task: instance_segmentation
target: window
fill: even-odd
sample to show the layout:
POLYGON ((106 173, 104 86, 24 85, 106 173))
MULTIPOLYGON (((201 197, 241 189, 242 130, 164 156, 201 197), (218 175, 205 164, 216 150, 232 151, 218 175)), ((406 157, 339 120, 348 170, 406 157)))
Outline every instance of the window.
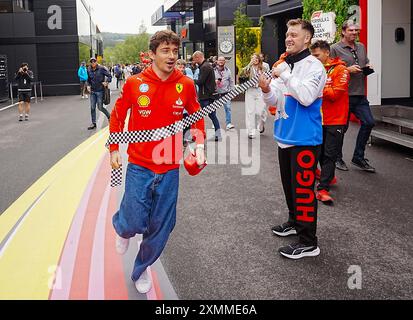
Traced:
POLYGON ((4 13, 23 12, 29 12, 33 11, 33 0, 0 0, 0 13, 4 13))
POLYGON ((0 13, 12 13, 13 11, 13 9, 12 0, 0 0, 0 13))
POLYGON ((248 0, 247 3, 247 5, 260 5, 261 3, 261 1, 259 0, 248 0))
POLYGON ((13 8, 14 12, 29 12, 33 11, 33 1, 31 0, 13 0, 13 8))

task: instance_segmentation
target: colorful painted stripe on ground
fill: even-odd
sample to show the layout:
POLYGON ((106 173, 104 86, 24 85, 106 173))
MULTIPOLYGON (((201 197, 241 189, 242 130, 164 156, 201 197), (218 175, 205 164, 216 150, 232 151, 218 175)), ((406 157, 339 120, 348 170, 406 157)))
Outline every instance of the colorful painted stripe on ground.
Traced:
MULTIPOLYGON (((0 217, 0 299, 28 299, 41 300, 45 299, 60 300, 74 299, 87 300, 118 300, 129 299, 127 286, 133 286, 125 272, 122 257, 115 252, 115 234, 112 224, 112 217, 117 208, 119 195, 118 190, 109 187, 110 177, 109 156, 104 146, 108 135, 107 130, 103 130, 82 144, 66 156, 35 183, 9 208, 0 217)), ((149 270, 153 281, 153 287, 145 298, 159 300, 164 298, 157 274, 154 270, 149 270)))

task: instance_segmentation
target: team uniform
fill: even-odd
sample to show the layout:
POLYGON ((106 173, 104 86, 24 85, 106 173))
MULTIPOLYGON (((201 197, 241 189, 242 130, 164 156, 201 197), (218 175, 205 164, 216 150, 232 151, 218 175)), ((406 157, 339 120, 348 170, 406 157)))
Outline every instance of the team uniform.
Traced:
POLYGON ((335 174, 335 164, 341 149, 341 143, 343 136, 349 113, 349 98, 348 91, 350 75, 344 62, 338 58, 329 61, 325 66, 327 74, 327 80, 323 95, 322 113, 323 115, 323 142, 320 160, 321 168, 320 183, 318 187, 318 191, 324 190, 328 192, 330 189, 330 184, 334 178, 335 174))
POLYGON ((280 77, 271 81, 271 91, 262 95, 267 106, 277 106, 274 130, 274 136, 279 145, 278 155, 282 182, 287 204, 289 209, 289 223, 280 226, 283 230, 273 230, 274 234, 285 233, 282 235, 298 234, 301 246, 295 247, 291 246, 279 249, 282 255, 295 259, 303 256, 318 255, 319 251, 316 234, 317 210, 317 202, 314 191, 315 181, 315 173, 319 154, 323 139, 321 106, 323 90, 326 82, 326 72, 321 62, 311 55, 308 49, 292 56, 283 56, 284 61, 280 61, 277 66, 283 70, 280 77))
MULTIPOLYGON (((137 281, 142 273, 157 260, 164 248, 170 234, 175 226, 177 201, 179 184, 179 170, 180 162, 183 156, 182 133, 158 141, 129 144, 128 151, 129 161, 126 178, 125 193, 119 211, 113 216, 113 224, 116 231, 119 236, 126 239, 132 238, 137 234, 143 234, 143 240, 136 258, 132 276, 132 281, 137 281)), ((193 81, 176 69, 166 81, 162 81, 150 67, 140 74, 129 78, 123 88, 123 92, 115 105, 110 118, 110 133, 123 131, 127 114, 130 109, 128 131, 150 130, 166 126, 178 121, 182 120, 184 109, 190 114, 200 110, 193 81)), ((205 137, 204 119, 191 126, 191 133, 197 144, 203 144, 205 137)), ((110 152, 119 150, 119 145, 110 145, 110 152)))

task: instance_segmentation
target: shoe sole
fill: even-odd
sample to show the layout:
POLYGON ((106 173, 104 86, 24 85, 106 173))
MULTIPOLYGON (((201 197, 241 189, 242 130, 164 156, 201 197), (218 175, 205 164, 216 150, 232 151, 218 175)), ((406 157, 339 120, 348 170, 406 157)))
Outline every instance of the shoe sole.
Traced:
POLYGON ((323 204, 327 206, 334 206, 334 202, 333 200, 323 201, 319 199, 316 199, 319 201, 323 204))
POLYGON ((281 255, 287 258, 291 259, 296 260, 307 257, 315 257, 319 255, 321 251, 320 250, 317 246, 317 249, 311 252, 301 253, 303 254, 297 255, 289 255, 282 252, 280 252, 281 255))
POLYGON ((346 172, 350 170, 347 168, 340 168, 336 166, 336 169, 342 171, 346 171, 346 172))
POLYGON ((370 171, 370 169, 366 169, 362 167, 357 164, 356 164, 353 162, 351 162, 351 164, 362 170, 366 172, 373 173, 377 172, 376 171, 375 169, 371 169, 370 171))
POLYGON ((135 284, 135 287, 138 293, 142 294, 146 294, 151 291, 152 287, 152 284, 151 287, 148 289, 150 290, 145 291, 147 290, 139 290, 136 286, 135 284))
POLYGON ((278 236, 283 237, 287 237, 293 235, 297 235, 297 234, 296 230, 291 230, 287 232, 282 233, 272 230, 273 233, 278 236))

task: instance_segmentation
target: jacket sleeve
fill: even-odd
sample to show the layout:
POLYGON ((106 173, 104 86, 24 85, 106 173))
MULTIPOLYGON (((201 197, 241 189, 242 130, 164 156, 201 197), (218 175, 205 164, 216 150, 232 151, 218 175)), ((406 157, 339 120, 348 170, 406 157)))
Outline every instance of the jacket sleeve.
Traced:
POLYGON ((104 72, 103 70, 103 74, 107 77, 107 82, 110 83, 112 82, 112 76, 106 68, 103 68, 104 72))
POLYGON ((266 105, 269 106, 279 106, 285 103, 285 100, 284 95, 279 83, 277 80, 272 80, 270 85, 271 91, 268 93, 262 93, 263 99, 266 105))
MULTIPOLYGON (((127 81, 124 86, 122 92, 117 100, 111 113, 109 127, 110 133, 118 132, 122 132, 124 128, 128 110, 132 107, 131 99, 130 99, 132 92, 132 87, 130 81, 127 81)), ((119 150, 119 144, 110 145, 110 152, 119 150)))
POLYGON ((289 70, 284 71, 280 76, 280 77, 284 82, 287 88, 289 94, 297 100, 301 104, 307 107, 311 105, 322 94, 326 81, 326 71, 323 65, 314 63, 310 66, 309 71, 306 75, 301 78, 291 74, 289 70))
POLYGON ((198 79, 195 79, 195 83, 199 86, 204 86, 206 83, 208 77, 208 73, 209 73, 207 68, 204 67, 206 66, 202 66, 202 70, 200 67, 200 71, 199 74, 198 79))
MULTIPOLYGON (((187 104, 185 108, 190 115, 202 109, 198 101, 196 92, 195 87, 194 85, 189 85, 188 87, 187 85, 188 91, 188 97, 187 104)), ((204 119, 202 119, 197 122, 191 126, 191 131, 190 129, 191 135, 196 138, 195 139, 197 144, 204 144, 204 141, 206 136, 204 119)))
POLYGON ((344 94, 348 94, 348 89, 350 76, 348 71, 346 67, 342 66, 338 66, 334 74, 333 81, 332 85, 325 88, 323 92, 323 99, 326 99, 332 102, 334 102, 340 99, 344 94))

